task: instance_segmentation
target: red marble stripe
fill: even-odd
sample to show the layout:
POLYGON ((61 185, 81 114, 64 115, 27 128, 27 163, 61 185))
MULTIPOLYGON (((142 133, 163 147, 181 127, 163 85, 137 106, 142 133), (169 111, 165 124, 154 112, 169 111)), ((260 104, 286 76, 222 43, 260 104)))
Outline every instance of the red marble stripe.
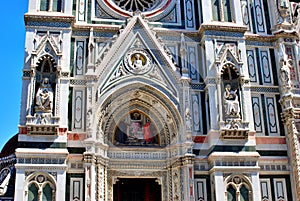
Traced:
POLYGON ((256 144, 286 144, 286 140, 285 138, 271 137, 256 137, 256 144))

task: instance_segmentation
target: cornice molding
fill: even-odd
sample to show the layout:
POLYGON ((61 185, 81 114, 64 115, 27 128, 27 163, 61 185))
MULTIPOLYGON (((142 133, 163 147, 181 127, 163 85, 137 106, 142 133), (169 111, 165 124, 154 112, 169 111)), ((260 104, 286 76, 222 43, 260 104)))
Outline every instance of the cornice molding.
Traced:
POLYGON ((70 23, 74 21, 75 19, 75 17, 71 15, 65 15, 59 14, 61 15, 51 14, 49 16, 48 12, 46 13, 42 12, 40 13, 30 14, 28 13, 24 15, 25 26, 29 21, 34 21, 51 22, 70 22, 70 23))
POLYGON ((205 23, 201 24, 200 28, 198 29, 198 33, 201 35, 203 35, 204 32, 210 30, 226 32, 234 32, 245 33, 247 31, 247 27, 242 25, 243 26, 235 24, 237 23, 225 22, 210 22, 209 24, 205 23))

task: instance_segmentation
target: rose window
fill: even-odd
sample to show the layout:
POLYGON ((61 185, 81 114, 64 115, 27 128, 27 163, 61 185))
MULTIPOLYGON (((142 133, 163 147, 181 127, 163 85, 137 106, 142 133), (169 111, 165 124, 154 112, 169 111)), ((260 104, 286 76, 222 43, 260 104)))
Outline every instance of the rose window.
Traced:
POLYGON ((124 10, 131 12, 139 11, 143 12, 152 10, 155 7, 162 1, 159 0, 114 0, 114 3, 118 6, 124 10))

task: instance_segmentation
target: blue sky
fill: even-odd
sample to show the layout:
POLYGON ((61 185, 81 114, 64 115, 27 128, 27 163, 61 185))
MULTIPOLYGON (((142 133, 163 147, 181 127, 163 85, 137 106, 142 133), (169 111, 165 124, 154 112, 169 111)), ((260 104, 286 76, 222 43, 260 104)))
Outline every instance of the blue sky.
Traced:
POLYGON ((17 0, 19 1, 10 0, 8 1, 3 1, 0 10, 1 27, 0 36, 1 45, 0 54, 1 68, 0 91, 1 92, 0 99, 0 146, 0 150, 9 139, 18 132, 18 127, 20 110, 22 70, 24 59, 25 30, 24 19, 24 15, 28 9, 28 0, 17 0))

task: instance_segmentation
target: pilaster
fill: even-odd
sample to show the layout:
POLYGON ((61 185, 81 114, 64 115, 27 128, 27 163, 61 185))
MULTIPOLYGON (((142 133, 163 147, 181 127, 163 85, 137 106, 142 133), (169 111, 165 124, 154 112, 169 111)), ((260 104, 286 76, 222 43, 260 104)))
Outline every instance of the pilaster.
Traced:
POLYGON ((90 153, 85 153, 84 155, 84 159, 85 177, 85 195, 86 201, 91 201, 96 200, 96 196, 97 178, 95 162, 95 158, 94 154, 90 153))
POLYGON ((182 168, 184 177, 182 178, 183 182, 185 188, 183 189, 184 197, 186 201, 193 201, 195 200, 194 189, 194 155, 192 154, 186 154, 182 159, 183 166, 182 168))
POLYGON ((225 199, 225 192, 226 190, 224 184, 223 173, 221 172, 213 172, 211 175, 211 181, 213 182, 212 185, 214 190, 214 194, 212 195, 215 199, 213 200, 218 201, 222 201, 226 200, 227 198, 225 199))

